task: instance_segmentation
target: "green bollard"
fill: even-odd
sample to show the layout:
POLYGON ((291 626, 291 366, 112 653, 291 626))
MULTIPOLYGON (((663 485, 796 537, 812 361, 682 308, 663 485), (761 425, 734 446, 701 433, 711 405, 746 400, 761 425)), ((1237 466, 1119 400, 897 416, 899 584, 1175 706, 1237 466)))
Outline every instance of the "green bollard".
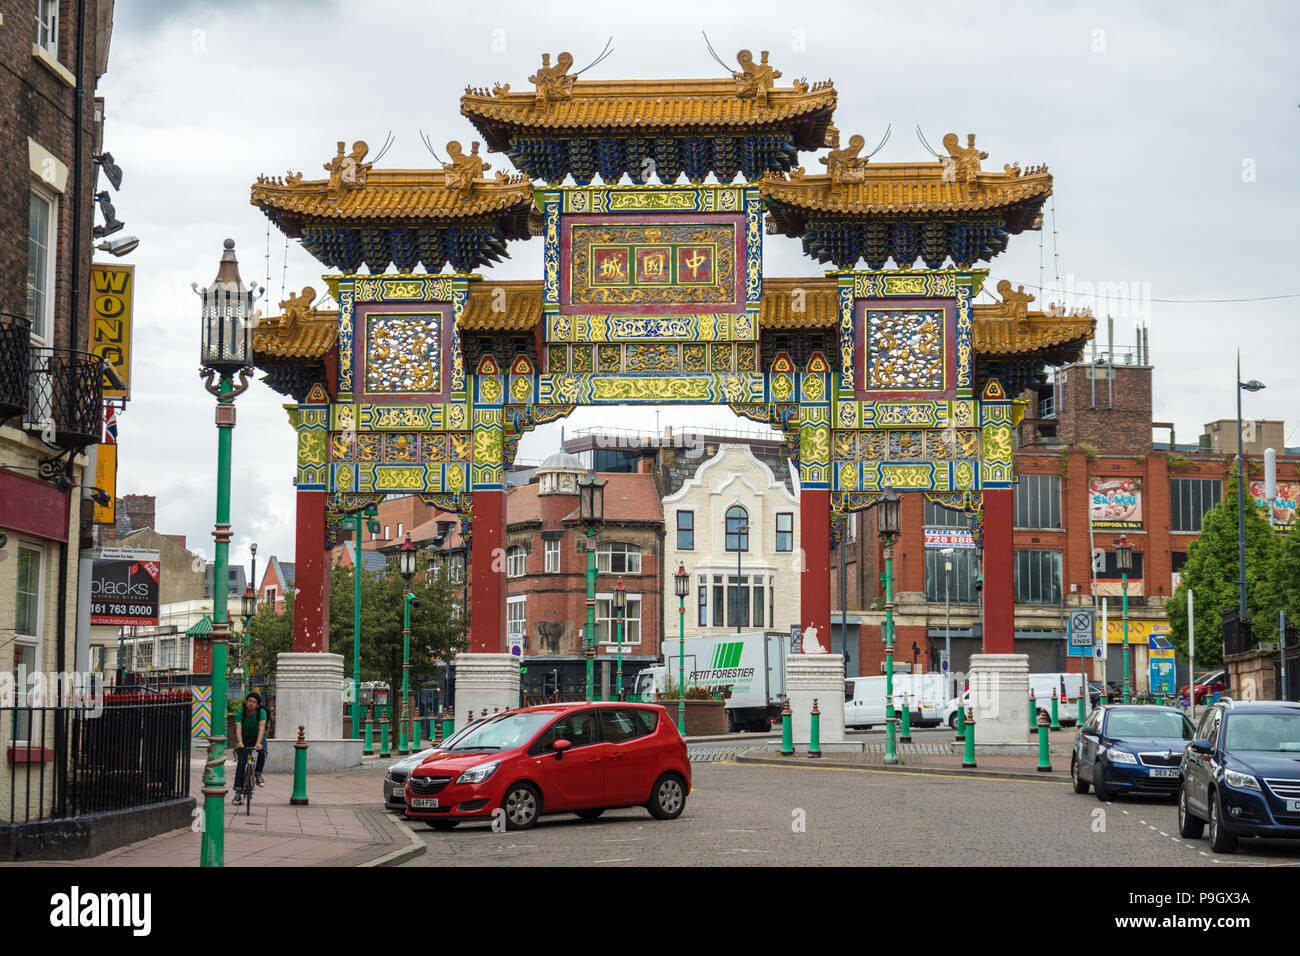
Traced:
POLYGON ((1037 723, 1037 713, 1036 698, 1032 687, 1029 692, 1029 730, 1031 734, 1036 731, 1037 723))
POLYGON ((956 710, 956 727, 955 742, 961 743, 964 742, 966 734, 965 715, 965 708, 959 703, 956 710))
POLYGON ((821 758, 822 755, 820 747, 820 712, 818 708, 818 699, 814 698, 810 719, 811 723, 810 730, 810 742, 808 756, 811 758, 821 758))
POLYGON ((454 717, 449 709, 445 711, 441 722, 442 740, 445 740, 454 734, 454 717))
POLYGON ((307 806, 309 802, 306 790, 307 758, 308 745, 305 741, 305 727, 301 725, 298 728, 298 737, 295 745, 293 792, 290 799, 291 806, 307 806))
POLYGON ((789 756, 795 753, 792 740, 792 713, 788 697, 784 703, 781 716, 782 726, 782 740, 780 753, 784 756, 789 756))
POLYGON ((1082 727, 1086 719, 1086 707, 1089 697, 1089 689, 1085 680, 1078 701, 1078 713, 1077 726, 1082 727))
POLYGON ((413 724, 412 739, 412 752, 418 752, 421 748, 421 718, 418 706, 415 711, 415 716, 413 724))
POLYGON ((373 706, 367 710, 367 716, 364 723, 364 746, 363 755, 369 756, 374 754, 373 739, 373 706))
POLYGON ((1050 726, 1046 717, 1041 717, 1038 726, 1039 748, 1039 760, 1036 770, 1040 772, 1051 772, 1052 768, 1050 762, 1048 736, 1050 726))
POLYGON ((972 706, 966 716, 965 727, 965 743, 962 767, 966 769, 976 768, 976 764, 974 748, 975 732, 975 722, 972 706))
POLYGON ((407 756, 411 751, 408 745, 409 741, 407 732, 408 726, 408 721, 406 715, 404 714, 398 717, 398 756, 407 756))
POLYGON ((384 719, 381 715, 381 740, 379 757, 383 758, 387 758, 391 756, 391 752, 389 744, 389 733, 390 725, 389 720, 384 719))
POLYGON ((1058 695, 1055 687, 1052 692, 1050 707, 1051 722, 1050 727, 1051 730, 1061 730, 1058 718, 1058 695))
POLYGON ((910 744, 912 742, 910 731, 910 711, 907 693, 902 694, 902 730, 900 739, 900 743, 910 744))

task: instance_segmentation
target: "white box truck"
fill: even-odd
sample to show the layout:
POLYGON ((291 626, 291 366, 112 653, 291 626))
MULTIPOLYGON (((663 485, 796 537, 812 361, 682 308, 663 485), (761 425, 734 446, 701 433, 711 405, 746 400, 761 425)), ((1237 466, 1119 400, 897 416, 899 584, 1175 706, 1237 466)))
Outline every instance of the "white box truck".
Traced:
MULTIPOLYGON (((769 731, 771 718, 779 717, 785 697, 785 654, 790 635, 764 632, 749 632, 715 637, 688 637, 684 643, 685 682, 686 688, 701 687, 723 694, 729 730, 769 731)), ((676 685, 679 672, 679 641, 670 638, 664 642, 665 664, 643 669, 637 677, 636 692, 645 701, 654 701, 670 682, 676 685)))
MULTIPOLYGON (((895 712, 900 715, 904 694, 906 694, 911 727, 932 727, 941 724, 946 679, 941 673, 914 674, 897 672, 893 678, 895 712)), ((847 678, 845 682, 845 727, 870 728, 884 723, 886 711, 885 704, 886 676, 880 676, 847 678)))

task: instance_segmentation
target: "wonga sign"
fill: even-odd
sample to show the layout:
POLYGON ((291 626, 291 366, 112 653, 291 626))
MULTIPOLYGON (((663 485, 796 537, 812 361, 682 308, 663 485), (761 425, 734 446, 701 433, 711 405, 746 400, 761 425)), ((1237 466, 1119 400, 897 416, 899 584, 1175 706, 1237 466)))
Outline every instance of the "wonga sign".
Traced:
POLYGON ((122 548, 98 550, 93 561, 91 588, 91 625, 135 625, 154 626, 158 624, 160 592, 160 552, 122 548))

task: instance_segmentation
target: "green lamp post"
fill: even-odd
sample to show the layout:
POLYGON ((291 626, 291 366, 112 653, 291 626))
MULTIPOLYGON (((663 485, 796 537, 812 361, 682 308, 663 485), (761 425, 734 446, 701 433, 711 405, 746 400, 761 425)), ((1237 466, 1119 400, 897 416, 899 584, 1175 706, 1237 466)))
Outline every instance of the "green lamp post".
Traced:
POLYGON ((201 842, 201 866, 221 868, 224 864, 224 801, 226 786, 224 766, 226 746, 224 716, 228 690, 227 678, 229 622, 227 581, 229 563, 231 462, 233 431, 236 421, 234 399, 247 389, 252 372, 253 352, 254 300, 263 292, 255 285, 246 288, 240 277, 232 239, 226 239, 216 278, 206 289, 192 283, 192 287, 202 300, 201 321, 201 374, 207 391, 218 399, 215 419, 218 430, 217 494, 216 505, 211 652, 214 721, 203 778, 204 809, 201 842), (234 384, 236 372, 241 380, 234 384))
POLYGON ((597 573, 596 562, 596 543, 597 527, 603 520, 603 495, 606 481, 597 478, 593 469, 578 481, 580 500, 580 519, 586 527, 588 562, 586 574, 587 582, 586 625, 584 631, 584 648, 586 659, 586 700, 591 703, 594 698, 594 663, 597 640, 595 617, 595 593, 597 573))
POLYGON ((887 730, 885 764, 892 765, 898 764, 895 717, 893 698, 893 656, 895 641, 893 627, 893 580, 892 569, 893 543, 900 533, 901 500, 895 492, 891 482, 886 479, 883 497, 877 502, 877 531, 884 544, 884 568, 885 610, 884 634, 886 651, 886 726, 887 730))
POLYGON ((360 557, 361 530, 363 522, 372 535, 377 535, 381 527, 376 519, 377 506, 369 505, 362 511, 342 519, 340 526, 342 530, 353 532, 354 600, 353 616, 354 634, 352 713, 352 739, 360 739, 362 732, 360 677, 360 626, 362 595, 362 563, 360 557))
POLYGON ((688 592, 689 584, 689 575, 686 571, 683 564, 679 564, 679 570, 674 574, 675 592, 679 600, 679 674, 678 697, 678 730, 681 735, 685 736, 684 677, 684 602, 688 592))
POLYGON ((404 580, 403 613, 403 661, 401 713, 399 723, 399 755, 406 755, 410 753, 409 740, 409 724, 410 718, 409 697, 410 645, 410 614, 412 605, 418 606, 419 602, 410 589, 410 581, 416 572, 416 548, 407 532, 404 543, 399 548, 399 572, 404 580))
POLYGON ((1132 546, 1128 543, 1126 535, 1122 535, 1115 549, 1117 566, 1121 573, 1122 583, 1123 658, 1124 677, 1123 690, 1123 702, 1128 705, 1131 701, 1128 620, 1128 573, 1132 568, 1132 546))
POLYGON ((612 606, 617 622, 617 675, 618 699, 621 703, 624 699, 622 661, 622 636, 627 603, 627 594, 620 576, 613 593, 612 606))
POLYGON ((244 626, 242 638, 244 665, 244 685, 246 689, 245 693, 252 691, 252 672, 251 623, 256 614, 256 595, 252 587, 248 586, 241 597, 241 614, 244 626))

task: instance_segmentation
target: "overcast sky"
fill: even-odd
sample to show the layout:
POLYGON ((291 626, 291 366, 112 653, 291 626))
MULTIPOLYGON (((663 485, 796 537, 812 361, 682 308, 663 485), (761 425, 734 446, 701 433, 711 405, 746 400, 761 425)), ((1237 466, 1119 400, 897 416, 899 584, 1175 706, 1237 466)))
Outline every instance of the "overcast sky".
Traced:
MULTIPOLYGON (((477 136, 457 105, 466 84, 526 89, 543 52, 571 51, 579 67, 593 60, 612 34, 614 53, 583 79, 714 77, 723 73, 704 48, 703 30, 729 65, 738 49, 768 50, 784 78, 833 79, 839 93, 836 126, 875 145, 890 123, 894 133, 875 161, 928 160, 914 132, 918 124, 936 149, 945 132, 975 133, 989 168, 1047 163, 1056 179, 1043 233, 1022 234, 991 265, 990 288, 1005 277, 1040 296, 1085 305, 1115 316, 1117 344, 1132 349, 1136 321, 1149 322, 1157 420, 1175 421, 1180 441, 1194 441, 1206 421, 1235 415, 1231 354, 1241 348, 1244 377, 1265 381, 1268 390, 1246 397, 1246 416, 1286 420, 1288 444, 1298 444, 1300 376, 1296 376, 1300 233, 1297 229, 1300 3, 866 3, 544 2, 150 2, 118 2, 109 63, 99 91, 106 99, 105 145, 126 173, 116 212, 142 244, 126 261, 136 265, 133 398, 120 420, 119 493, 156 494, 158 530, 187 535, 191 547, 211 556, 216 442, 211 400, 198 379, 198 303, 189 283, 211 281, 225 237, 235 238, 244 279, 269 284, 271 304, 308 284, 323 290, 321 265, 274 229, 267 240, 266 219, 249 204, 249 187, 259 173, 321 176, 338 140, 364 139, 376 150, 390 130, 396 139, 382 168, 422 168, 432 163, 419 138, 423 129, 436 145, 477 136), (1101 283, 1114 292, 1107 303, 1076 295, 1101 283)), ((249 541, 259 542, 259 556, 293 560, 294 440, 279 396, 259 382, 240 398, 234 452, 232 560, 247 562, 249 541)), ((817 275, 823 267, 801 256, 798 241, 767 237, 765 271, 773 275, 817 275)), ((510 244, 511 259, 491 272, 504 279, 541 276, 541 241, 510 244)), ((541 459, 558 445, 558 424, 525 438, 519 460, 541 459)), ((730 421, 730 412, 663 409, 662 425, 730 421)), ((610 411, 580 410, 567 420, 569 430, 610 422, 610 411)), ((654 427, 653 409, 619 409, 619 425, 654 427)), ((814 154, 803 154, 809 172, 821 170, 814 154)), ((494 168, 509 168, 502 155, 487 155, 494 168)))

